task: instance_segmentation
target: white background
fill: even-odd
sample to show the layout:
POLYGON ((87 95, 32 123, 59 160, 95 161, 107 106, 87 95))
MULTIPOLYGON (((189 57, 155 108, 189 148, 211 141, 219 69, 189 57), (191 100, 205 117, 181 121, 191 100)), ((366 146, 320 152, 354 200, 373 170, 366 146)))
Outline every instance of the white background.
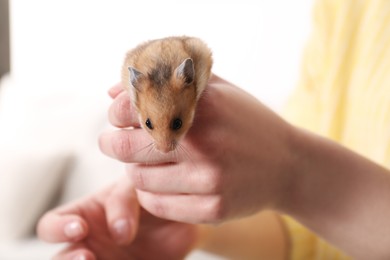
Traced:
POLYGON ((301 55, 310 27, 312 0, 290 1, 286 0, 266 1, 183 1, 137 1, 57 0, 11 0, 12 68, 13 79, 18 82, 18 87, 30 90, 32 95, 39 95, 44 92, 60 92, 82 93, 94 96, 103 96, 110 85, 119 81, 120 70, 125 51, 146 40, 174 35, 184 35, 201 37, 214 52, 214 72, 245 89, 273 108, 280 106, 295 85, 298 75, 301 55))

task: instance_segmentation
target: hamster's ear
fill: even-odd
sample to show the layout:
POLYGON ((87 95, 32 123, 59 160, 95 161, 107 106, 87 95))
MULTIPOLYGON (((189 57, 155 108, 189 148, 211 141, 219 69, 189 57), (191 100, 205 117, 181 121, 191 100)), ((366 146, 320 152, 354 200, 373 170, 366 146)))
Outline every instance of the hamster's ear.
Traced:
POLYGON ((140 89, 140 85, 139 83, 143 76, 143 74, 136 69, 132 67, 128 67, 130 74, 129 72, 130 78, 130 82, 133 87, 137 90, 142 90, 140 89))
POLYGON ((176 72, 176 76, 179 78, 183 78, 185 83, 188 84, 192 83, 194 79, 195 75, 195 73, 193 61, 191 58, 187 58, 177 67, 176 72))

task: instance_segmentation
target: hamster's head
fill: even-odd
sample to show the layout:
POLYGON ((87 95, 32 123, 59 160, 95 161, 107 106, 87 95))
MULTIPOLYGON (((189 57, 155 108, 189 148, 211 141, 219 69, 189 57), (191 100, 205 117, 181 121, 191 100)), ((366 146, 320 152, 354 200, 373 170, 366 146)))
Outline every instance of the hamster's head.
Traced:
POLYGON ((192 125, 196 106, 197 99, 196 88, 194 80, 194 67, 192 59, 188 58, 181 63, 178 67, 172 68, 168 65, 161 64, 154 69, 145 74, 134 68, 129 67, 130 77, 130 81, 134 91, 134 102, 139 114, 140 125, 152 136, 156 149, 163 153, 167 153, 176 149, 179 142, 185 135, 192 125))

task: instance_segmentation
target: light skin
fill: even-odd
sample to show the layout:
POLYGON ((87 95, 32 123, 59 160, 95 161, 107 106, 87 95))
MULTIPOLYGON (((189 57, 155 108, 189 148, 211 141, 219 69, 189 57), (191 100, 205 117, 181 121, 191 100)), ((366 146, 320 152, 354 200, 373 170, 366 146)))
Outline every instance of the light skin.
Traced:
POLYGON ((139 208, 134 191, 129 178, 122 178, 115 183, 91 195, 50 211, 43 216, 38 224, 37 231, 40 238, 50 243, 68 243, 69 245, 55 255, 52 260, 92 260, 99 259, 103 260, 160 259, 183 259, 193 248, 200 248, 233 259, 241 258, 248 259, 285 259, 287 250, 279 220, 273 212, 264 212, 251 217, 229 222, 218 226, 205 226, 181 223, 162 219, 154 216, 139 208))
POLYGON ((198 233, 195 226, 157 218, 139 208, 134 189, 126 177, 92 195, 58 208, 48 213, 41 219, 37 229, 40 238, 48 242, 55 243, 67 242, 71 244, 56 255, 53 259, 85 260, 100 259, 104 260, 115 259, 122 260, 129 259, 182 259, 194 246, 198 233))
MULTIPOLYGON (((157 218, 190 223, 219 223, 252 215, 264 209, 271 209, 292 216, 321 236, 354 257, 360 259, 390 259, 390 174, 386 169, 329 140, 310 134, 287 123, 248 94, 220 78, 213 76, 204 95, 200 101, 194 124, 181 144, 185 149, 185 156, 169 155, 159 155, 154 159, 161 163, 157 165, 147 164, 139 151, 150 143, 150 138, 144 130, 138 128, 136 113, 130 105, 128 97, 118 86, 109 91, 114 100, 109 112, 109 118, 113 125, 124 128, 134 125, 135 129, 118 130, 103 134, 100 139, 101 150, 107 155, 127 163, 128 176, 140 205, 157 218)), ((205 241, 204 247, 218 253, 217 241, 223 241, 223 236, 217 236, 229 225, 222 225, 215 229, 210 229, 202 236, 196 235, 195 240, 205 241)), ((270 213, 269 218, 258 218, 265 223, 274 223, 272 230, 276 232, 275 240, 280 252, 287 252, 287 240, 276 214, 270 213)), ((63 225, 46 220, 58 215, 58 211, 53 211, 42 219, 37 231, 44 240, 57 228, 59 233, 63 225)), ((238 227, 247 224, 248 218, 230 222, 238 227)), ((248 229, 248 238, 254 233, 261 233, 260 229, 248 229)), ((134 224, 132 234, 142 235, 141 229, 137 232, 134 224)), ((131 211, 128 216, 138 215, 131 211)), ((139 219, 133 216, 128 219, 139 219)), ((141 215, 140 228, 143 219, 141 215)))

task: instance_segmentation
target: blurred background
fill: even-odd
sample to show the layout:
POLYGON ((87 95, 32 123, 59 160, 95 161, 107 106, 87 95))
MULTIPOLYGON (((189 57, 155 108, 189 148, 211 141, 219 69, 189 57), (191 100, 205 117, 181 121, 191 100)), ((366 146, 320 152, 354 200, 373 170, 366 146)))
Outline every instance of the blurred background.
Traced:
MULTIPOLYGON (((106 116, 110 101, 106 90, 120 80, 120 69, 126 51, 147 40, 175 35, 188 35, 202 38, 213 51, 215 73, 241 87, 275 110, 279 110, 294 87, 299 76, 300 60, 310 28, 312 0, 290 1, 286 0, 262 1, 228 0, 211 2, 202 0, 190 4, 185 1, 81 0, 0 0, 0 233, 0 259, 47 259, 58 248, 41 243, 34 238, 34 227, 38 218, 49 208, 95 190, 123 174, 122 164, 101 155, 97 146, 97 135, 109 127, 106 116)), ((212 259, 197 251, 190 259, 212 259)))

